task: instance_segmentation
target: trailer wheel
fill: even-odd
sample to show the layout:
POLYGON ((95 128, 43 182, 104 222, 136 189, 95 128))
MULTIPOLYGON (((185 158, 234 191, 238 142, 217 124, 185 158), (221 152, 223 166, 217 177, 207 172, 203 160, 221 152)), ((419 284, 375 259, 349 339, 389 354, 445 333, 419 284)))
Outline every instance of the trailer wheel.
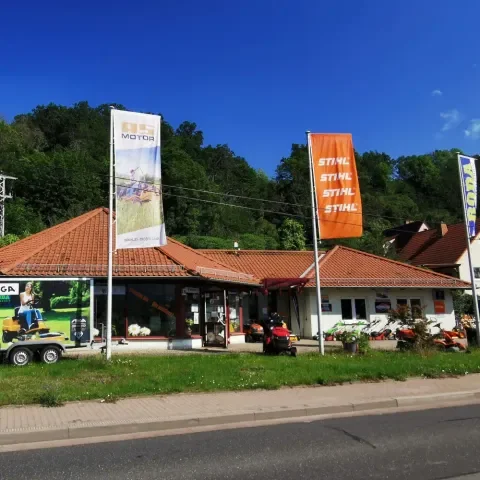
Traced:
POLYGON ((16 366, 24 366, 28 365, 31 361, 33 356, 31 351, 27 348, 23 347, 18 347, 11 352, 9 356, 10 363, 16 366))
POLYGON ((52 346, 51 347, 47 347, 42 350, 40 354, 40 360, 44 363, 48 364, 52 364, 56 363, 60 360, 61 356, 61 352, 59 348, 52 346))

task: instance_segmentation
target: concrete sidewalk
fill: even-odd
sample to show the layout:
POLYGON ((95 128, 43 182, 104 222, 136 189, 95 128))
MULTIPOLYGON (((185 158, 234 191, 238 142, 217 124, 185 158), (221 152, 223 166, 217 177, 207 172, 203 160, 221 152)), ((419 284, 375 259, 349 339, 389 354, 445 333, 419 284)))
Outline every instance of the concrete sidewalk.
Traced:
POLYGON ((185 394, 125 399, 114 404, 96 401, 69 403, 62 407, 46 408, 40 406, 10 407, 0 408, 0 445, 95 437, 143 432, 153 432, 174 429, 307 416, 345 413, 378 409, 423 405, 437 406, 450 402, 460 401, 473 403, 480 400, 480 375, 468 375, 464 377, 438 380, 413 379, 402 382, 361 383, 330 387, 287 388, 275 391, 251 391, 204 394, 185 394))
MULTIPOLYGON (((151 342, 151 346, 146 342, 139 343, 131 342, 127 345, 119 345, 114 342, 112 346, 112 351, 113 355, 143 354, 148 355, 152 354, 157 355, 192 355, 197 354, 222 353, 226 354, 233 353, 262 353, 262 342, 229 345, 227 349, 219 347, 202 347, 201 349, 189 350, 168 350, 156 347, 155 342, 151 342)), ((299 354, 312 353, 318 352, 318 341, 303 339, 295 344, 299 354)), ((88 347, 76 349, 67 350, 66 355, 70 357, 78 357, 86 355, 100 355, 100 344, 96 344, 93 349, 88 347)), ((371 348, 375 350, 395 350, 397 342, 394 340, 388 340, 384 341, 370 341, 371 348)), ((342 343, 335 341, 325 342, 325 350, 328 352, 334 349, 342 348, 342 343)))

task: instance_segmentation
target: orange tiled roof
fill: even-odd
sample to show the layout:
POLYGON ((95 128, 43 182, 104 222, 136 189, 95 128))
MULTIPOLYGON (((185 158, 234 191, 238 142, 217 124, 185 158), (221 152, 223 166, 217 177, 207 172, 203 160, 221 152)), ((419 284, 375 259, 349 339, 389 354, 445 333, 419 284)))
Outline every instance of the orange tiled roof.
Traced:
POLYGON ((211 258, 217 261, 227 265, 236 270, 252 274, 258 279, 271 278, 300 277, 313 265, 314 259, 313 251, 279 251, 257 250, 243 250, 239 251, 229 250, 209 250, 205 249, 200 251, 211 258))
MULTIPOLYGON (((444 236, 439 235, 439 232, 435 229, 425 231, 420 233, 414 234, 410 240, 399 254, 402 260, 408 261, 415 265, 452 265, 457 264, 460 258, 466 250, 466 232, 464 223, 447 225, 447 231, 444 236)), ((476 224, 476 231, 480 232, 480 219, 476 224)))
MULTIPOLYGON (((454 288, 470 288, 470 284, 455 278, 428 270, 345 247, 341 246, 336 246, 319 261, 321 286, 332 287, 383 287, 454 288)), ((311 279, 307 287, 316 286, 313 267, 307 274, 311 279)))
MULTIPOLYGON (((337 287, 357 286, 370 287, 416 287, 469 288, 469 284, 454 278, 427 270, 341 246, 337 246, 320 257, 320 274, 322 286, 337 287)), ((265 278, 306 277, 311 279, 306 287, 315 287, 315 281, 314 260, 312 251, 243 251, 237 252, 229 250, 201 250, 207 255, 216 260, 229 265, 236 270, 253 273, 256 277, 261 279, 265 278)))
MULTIPOLYGON (((105 277, 107 273, 108 249, 107 245, 108 231, 108 209, 99 208, 85 214, 0 249, 0 275, 19 276, 82 276, 105 277)), ((162 247, 118 250, 114 255, 113 271, 115 277, 196 277, 256 285, 260 282, 252 275, 237 271, 203 254, 169 238, 166 246, 162 247)))

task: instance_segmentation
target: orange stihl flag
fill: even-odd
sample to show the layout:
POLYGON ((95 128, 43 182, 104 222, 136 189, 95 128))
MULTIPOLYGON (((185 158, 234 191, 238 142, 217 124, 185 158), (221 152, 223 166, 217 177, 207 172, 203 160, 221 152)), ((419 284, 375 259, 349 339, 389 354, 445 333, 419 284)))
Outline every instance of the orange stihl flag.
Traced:
POLYGON ((356 237, 361 237, 363 232, 362 219, 362 206, 353 145, 351 134, 309 134, 314 178, 316 190, 316 196, 319 220, 319 239, 328 239, 356 237))

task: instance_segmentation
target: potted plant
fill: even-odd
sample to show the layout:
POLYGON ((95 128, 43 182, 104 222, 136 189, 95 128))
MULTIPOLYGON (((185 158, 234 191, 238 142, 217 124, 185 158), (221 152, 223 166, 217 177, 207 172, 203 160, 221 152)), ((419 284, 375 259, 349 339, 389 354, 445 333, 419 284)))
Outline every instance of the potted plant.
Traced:
POLYGON ((342 342, 344 351, 351 353, 357 353, 358 350, 359 332, 355 331, 344 331, 337 335, 337 339, 342 342))

